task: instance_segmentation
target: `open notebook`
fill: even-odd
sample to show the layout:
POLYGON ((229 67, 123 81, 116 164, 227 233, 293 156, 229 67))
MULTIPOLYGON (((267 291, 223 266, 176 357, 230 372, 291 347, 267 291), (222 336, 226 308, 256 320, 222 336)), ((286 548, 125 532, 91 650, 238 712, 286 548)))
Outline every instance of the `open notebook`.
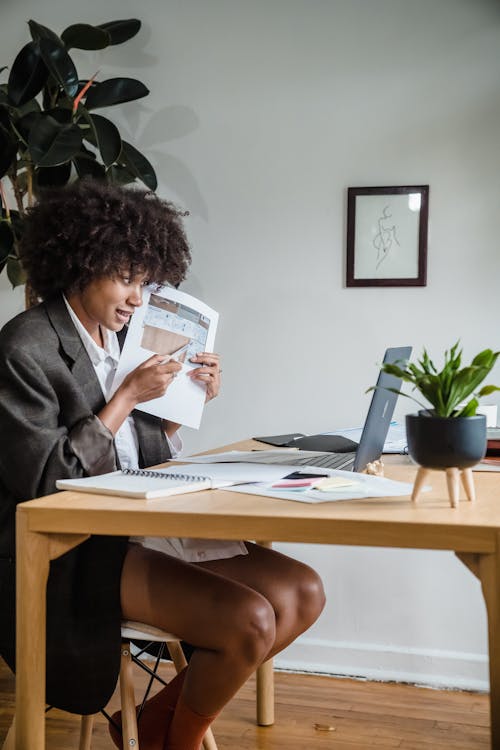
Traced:
POLYGON ((65 479, 56 481, 57 488, 63 490, 69 490, 100 494, 108 494, 129 497, 150 499, 203 490, 231 486, 234 481, 215 478, 207 475, 197 475, 158 470, 140 470, 124 469, 97 476, 77 479, 65 479))
POLYGON ((275 481, 289 473, 288 467, 278 466, 265 466, 242 463, 218 464, 209 467, 192 464, 179 466, 173 465, 167 468, 154 470, 128 469, 116 471, 97 476, 77 479, 61 479, 56 481, 57 489, 70 490, 101 494, 107 494, 139 498, 157 498, 207 489, 228 487, 232 485, 250 482, 275 481))

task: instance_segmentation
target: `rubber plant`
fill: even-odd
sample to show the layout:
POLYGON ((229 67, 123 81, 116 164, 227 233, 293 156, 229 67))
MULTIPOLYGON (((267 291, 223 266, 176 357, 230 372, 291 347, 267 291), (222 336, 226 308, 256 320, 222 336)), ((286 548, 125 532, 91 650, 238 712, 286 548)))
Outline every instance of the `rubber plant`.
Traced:
MULTIPOLYGON (((71 49, 98 50, 124 43, 138 33, 142 23, 136 19, 124 19, 93 25, 77 23, 68 27, 60 35, 31 19, 28 24, 32 39, 19 52, 11 67, 0 67, 0 75, 8 76, 7 82, 0 83, 0 273, 5 270, 13 287, 26 282, 18 251, 26 209, 34 202, 40 189, 50 186, 60 186, 87 175, 123 185, 140 180, 152 191, 158 186, 155 171, 144 155, 122 138, 115 123, 95 110, 139 99, 149 94, 147 87, 137 79, 119 77, 98 81, 96 73, 89 78, 80 78, 70 53, 71 49)), ((27 289, 27 304, 33 301, 27 289)))

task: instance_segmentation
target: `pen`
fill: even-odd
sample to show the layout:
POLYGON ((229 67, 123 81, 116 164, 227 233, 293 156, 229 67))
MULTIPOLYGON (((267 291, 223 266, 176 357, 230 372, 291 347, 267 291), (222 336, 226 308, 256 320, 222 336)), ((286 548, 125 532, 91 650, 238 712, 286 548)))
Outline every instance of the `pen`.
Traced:
POLYGON ((185 352, 188 348, 191 342, 184 345, 177 350, 168 355, 164 358, 160 364, 165 364, 170 361, 174 361, 179 362, 179 356, 185 352))

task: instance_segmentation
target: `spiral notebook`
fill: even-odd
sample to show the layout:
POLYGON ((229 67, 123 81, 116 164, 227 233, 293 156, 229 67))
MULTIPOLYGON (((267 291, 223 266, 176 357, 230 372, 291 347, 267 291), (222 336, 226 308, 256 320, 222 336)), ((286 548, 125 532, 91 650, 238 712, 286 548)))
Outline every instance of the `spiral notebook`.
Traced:
POLYGON ((117 495, 127 497, 151 499, 215 488, 226 487, 235 484, 234 480, 212 477, 205 474, 196 474, 176 472, 169 470, 156 470, 124 469, 97 476, 77 479, 62 479, 56 481, 56 487, 61 490, 70 490, 91 493, 117 495))

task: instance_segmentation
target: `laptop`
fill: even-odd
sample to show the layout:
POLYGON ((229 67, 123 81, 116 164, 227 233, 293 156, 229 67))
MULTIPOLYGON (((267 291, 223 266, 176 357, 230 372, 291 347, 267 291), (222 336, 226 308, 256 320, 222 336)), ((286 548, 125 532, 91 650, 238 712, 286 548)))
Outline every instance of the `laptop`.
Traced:
MULTIPOLYGON (((360 472, 364 470, 367 464, 380 458, 387 435, 397 399, 397 394, 387 389, 400 390, 402 380, 380 370, 363 428, 359 444, 339 436, 316 435, 295 437, 291 435, 255 439, 277 445, 300 448, 300 452, 288 452, 280 450, 258 452, 249 460, 261 463, 300 466, 314 466, 360 472), (307 450, 307 447, 316 447, 327 442, 334 448, 327 452, 315 450, 307 450), (281 438, 291 438, 281 443, 281 438)), ((412 347, 394 347, 386 350, 383 363, 407 362, 411 355, 412 347)))

